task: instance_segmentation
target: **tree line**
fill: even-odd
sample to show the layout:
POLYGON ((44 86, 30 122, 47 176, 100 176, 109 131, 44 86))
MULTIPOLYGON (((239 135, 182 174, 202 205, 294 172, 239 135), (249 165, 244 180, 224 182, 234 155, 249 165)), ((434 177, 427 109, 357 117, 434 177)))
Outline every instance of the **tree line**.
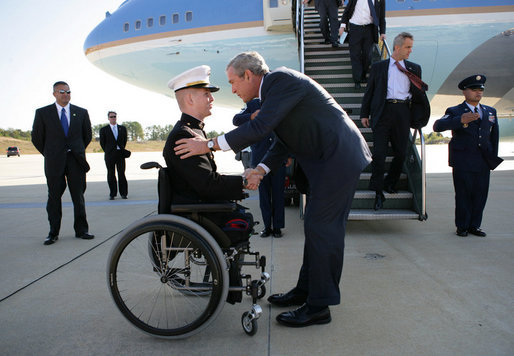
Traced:
MULTIPOLYGON (((144 129, 138 121, 126 121, 121 124, 127 128, 127 137, 129 141, 142 141, 146 140, 153 141, 162 141, 166 140, 171 130, 173 129, 173 125, 164 125, 166 126, 155 125, 149 126, 144 129)), ((31 130, 24 131, 17 129, 10 128, 6 129, 0 129, 0 137, 9 137, 24 140, 31 140, 31 130)), ((93 136, 94 139, 99 139, 99 130, 107 124, 98 124, 92 126, 93 136)), ((208 138, 212 138, 224 133, 225 132, 218 133, 215 131, 211 131, 206 134, 208 138)))

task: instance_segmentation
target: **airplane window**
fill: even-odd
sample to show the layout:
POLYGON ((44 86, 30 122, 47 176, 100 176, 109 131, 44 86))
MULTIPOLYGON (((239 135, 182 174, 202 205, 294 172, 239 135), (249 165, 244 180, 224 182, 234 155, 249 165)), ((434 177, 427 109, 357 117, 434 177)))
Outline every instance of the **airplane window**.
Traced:
POLYGON ((192 21, 193 13, 191 11, 187 11, 189 12, 186 12, 186 22, 188 22, 192 21))
POLYGON ((139 20, 138 19, 135 23, 135 28, 136 30, 140 30, 141 28, 141 21, 139 20))
POLYGON ((172 23, 174 24, 179 22, 179 14, 175 13, 172 16, 172 23))
POLYGON ((269 0, 269 7, 272 8, 277 8, 278 6, 278 0, 269 0))
POLYGON ((163 26, 164 25, 166 24, 166 16, 163 15, 159 17, 159 25, 163 26))
POLYGON ((153 27, 153 18, 148 18, 147 21, 147 26, 148 28, 153 27))
POLYGON ((128 32, 129 30, 129 23, 125 23, 124 26, 124 32, 128 32))

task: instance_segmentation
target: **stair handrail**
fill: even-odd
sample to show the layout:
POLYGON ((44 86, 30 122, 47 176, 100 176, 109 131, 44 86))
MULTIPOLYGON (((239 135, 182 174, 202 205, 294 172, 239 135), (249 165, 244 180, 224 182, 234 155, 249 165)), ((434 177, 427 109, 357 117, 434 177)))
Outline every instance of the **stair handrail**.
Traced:
POLYGON ((300 72, 303 73, 305 72, 304 49, 304 10, 305 6, 302 0, 296 0, 296 34, 298 38, 299 52, 300 72))
MULTIPOLYGON (((425 140, 421 128, 417 129, 414 129, 414 133, 412 134, 412 138, 411 145, 415 145, 416 137, 419 131, 420 141, 420 158, 422 170, 421 175, 421 196, 421 211, 419 215, 419 220, 424 220, 427 218, 426 211, 426 153, 425 140)), ((383 41, 380 37, 377 46, 381 59, 387 59, 391 57, 391 52, 389 47, 385 39, 383 41)))

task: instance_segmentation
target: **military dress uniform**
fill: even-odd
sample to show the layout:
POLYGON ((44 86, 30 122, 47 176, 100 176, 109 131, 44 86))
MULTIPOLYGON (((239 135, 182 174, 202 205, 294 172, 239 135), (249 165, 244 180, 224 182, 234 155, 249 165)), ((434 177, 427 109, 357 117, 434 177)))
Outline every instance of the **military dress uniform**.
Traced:
MULTIPOLYGON (((455 222, 457 229, 457 234, 464 236, 469 232, 482 236, 486 236, 480 229, 484 209, 488 194, 490 175, 490 170, 495 168, 502 161, 497 156, 498 152, 499 134, 497 114, 494 108, 481 104, 477 104, 476 111, 468 102, 464 102, 459 105, 448 108, 443 117, 435 122, 433 129, 437 132, 452 130, 452 138, 449 144, 449 164, 453 169, 453 178, 455 193, 455 222), (462 114, 472 111, 480 113, 480 119, 464 125, 461 121, 462 114)), ((485 76, 477 75, 465 79, 459 84, 459 88, 463 90, 467 88, 484 88, 485 76)))

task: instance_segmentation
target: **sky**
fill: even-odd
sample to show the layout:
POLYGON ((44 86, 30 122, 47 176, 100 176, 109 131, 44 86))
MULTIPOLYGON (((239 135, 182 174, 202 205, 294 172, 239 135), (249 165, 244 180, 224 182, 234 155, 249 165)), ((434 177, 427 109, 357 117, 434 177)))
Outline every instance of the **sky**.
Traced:
MULTIPOLYGON (((92 125, 107 123, 107 111, 112 110, 118 112, 118 122, 129 121, 138 121, 144 128, 148 126, 174 124, 179 119, 180 113, 174 99, 126 83, 104 72, 89 62, 83 52, 83 44, 90 31, 105 18, 106 11, 114 12, 124 0, 0 0, 0 26, 2 55, 0 57, 0 76, 2 83, 0 90, 3 103, 0 107, 0 128, 5 129, 11 128, 31 131, 35 109, 55 102, 52 92, 52 84, 61 79, 70 85, 71 95, 71 103, 88 109, 92 125)), ((231 122, 233 115, 239 110, 216 106, 215 100, 213 114, 205 120, 207 131, 227 132, 233 128, 231 122)))

